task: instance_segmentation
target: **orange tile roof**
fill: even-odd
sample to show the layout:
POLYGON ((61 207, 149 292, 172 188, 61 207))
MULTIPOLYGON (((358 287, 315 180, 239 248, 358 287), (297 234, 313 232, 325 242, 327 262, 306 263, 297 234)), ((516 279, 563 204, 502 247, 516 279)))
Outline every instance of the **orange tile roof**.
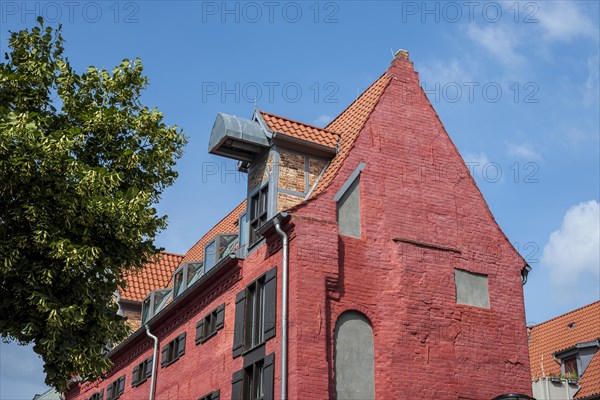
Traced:
MULTIPOLYGON (((550 373, 560 374, 560 365, 553 360, 552 354, 572 347, 579 343, 593 341, 600 337, 600 301, 599 301, 531 327, 529 339, 529 349, 532 378, 546 376, 550 373), (544 373, 542 373, 542 360, 543 368, 544 373), (571 328, 568 326, 574 323, 571 328)), ((594 380, 593 376, 600 377, 600 351, 598 351, 590 364, 581 377, 580 384, 581 388, 575 398, 582 398, 592 393, 584 395, 579 394, 591 392, 600 393, 600 378, 594 380), (591 385, 585 385, 592 380, 591 385)))
POLYGON ((244 200, 232 211, 202 237, 184 256, 182 262, 199 261, 203 259, 205 245, 211 241, 217 234, 224 233, 232 233, 238 231, 238 220, 241 215, 246 209, 246 200, 244 200))
POLYGON ((175 270, 181 262, 184 256, 165 252, 158 253, 155 260, 149 263, 143 268, 133 273, 126 277, 127 286, 119 290, 119 294, 122 299, 141 302, 147 296, 150 291, 165 287, 170 279, 175 270))
POLYGON ((271 131, 279 133, 299 139, 318 144, 332 148, 336 148, 338 141, 339 135, 329 130, 320 128, 307 124, 269 113, 260 110, 260 114, 271 131))
POLYGON ((389 83, 392 76, 386 72, 368 88, 348 107, 330 123, 326 126, 326 130, 340 133, 340 138, 339 151, 331 162, 311 196, 313 198, 317 196, 329 185, 340 169, 353 146, 360 132, 374 109, 389 83))
POLYGON ((576 394, 575 399, 583 399, 591 396, 600 394, 600 351, 597 352, 588 366, 584 374, 579 381, 580 389, 576 394))

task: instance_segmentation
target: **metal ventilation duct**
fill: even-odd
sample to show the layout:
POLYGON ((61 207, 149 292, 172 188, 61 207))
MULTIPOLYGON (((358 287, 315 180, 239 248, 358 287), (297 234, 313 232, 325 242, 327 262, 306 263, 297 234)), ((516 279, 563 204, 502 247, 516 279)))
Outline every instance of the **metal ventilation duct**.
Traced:
POLYGON ((209 153, 239 160, 251 162, 266 148, 270 147, 269 141, 262 128, 258 122, 222 113, 218 113, 212 130, 209 142, 209 153))

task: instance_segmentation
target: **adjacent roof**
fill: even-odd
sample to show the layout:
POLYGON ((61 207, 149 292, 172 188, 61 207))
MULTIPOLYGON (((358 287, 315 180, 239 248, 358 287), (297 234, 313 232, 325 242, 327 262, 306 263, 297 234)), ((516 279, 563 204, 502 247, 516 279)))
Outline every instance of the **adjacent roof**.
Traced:
POLYGON ((264 111, 260 111, 261 116, 271 131, 279 133, 299 139, 335 149, 338 143, 339 135, 329 130, 320 128, 307 124, 269 113, 264 111))
POLYGON ((381 97, 392 78, 392 75, 386 72, 365 91, 358 98, 330 123, 326 127, 326 131, 340 132, 340 137, 339 150, 331 162, 311 196, 312 199, 319 195, 331 182, 338 172, 353 146, 359 134, 381 97))
POLYGON ((184 256, 182 262, 197 261, 203 260, 205 245, 209 243, 217 234, 228 233, 233 233, 238 231, 238 222, 239 218, 246 209, 246 200, 244 200, 232 211, 202 237, 184 256))
MULTIPOLYGON (((532 377, 536 378, 553 373, 560 374, 560 365, 554 361, 552 354, 572 347, 579 343, 593 341, 600 337, 600 301, 599 301, 531 327, 529 338, 529 351, 532 377)), ((600 394, 600 351, 598 351, 589 365, 582 375, 579 383, 581 388, 574 398, 579 399, 595 394, 600 394)))
POLYGON ((147 264, 144 268, 133 273, 126 277, 127 286, 119 290, 119 294, 122 299, 140 302, 147 296, 150 291, 167 286, 169 280, 175 270, 181 262, 184 256, 166 252, 162 252, 157 255, 155 260, 147 264))

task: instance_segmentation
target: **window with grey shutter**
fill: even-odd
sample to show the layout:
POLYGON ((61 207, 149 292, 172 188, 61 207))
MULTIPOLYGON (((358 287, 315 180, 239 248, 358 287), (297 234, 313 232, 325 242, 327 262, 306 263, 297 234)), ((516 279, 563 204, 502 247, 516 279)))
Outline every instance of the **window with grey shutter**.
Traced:
POLYGON ((117 388, 117 396, 119 396, 124 393, 125 383, 125 375, 123 375, 118 379, 117 388))
POLYGON ((274 352, 265 357, 263 367, 263 382, 264 400, 274 400, 274 352))
POLYGON ((113 400, 112 393, 113 395, 113 384, 112 384, 108 386, 106 390, 106 400, 113 400))
POLYGON ((234 359, 243 353, 244 347, 244 331, 246 300, 246 291, 245 289, 237 294, 236 299, 234 330, 233 348, 232 350, 234 359))
POLYGON ((139 377, 138 376, 140 372, 140 368, 139 365, 135 367, 134 367, 132 371, 132 387, 136 387, 138 384, 139 377))
POLYGON ((161 353, 161 367, 163 367, 163 368, 168 365, 169 361, 169 346, 168 344, 164 346, 161 353))
POLYGON ((224 326, 224 317, 225 305, 223 302, 217 309, 216 320, 216 324, 215 329, 218 330, 222 329, 224 326))
POLYGON ((204 337, 204 318, 197 322, 196 329, 195 343, 198 344, 203 341, 204 337))
POLYGON ((145 377, 146 379, 150 377, 152 375, 153 361, 153 356, 148 357, 145 362, 146 364, 146 372, 145 377))
POLYGON ((243 390, 243 379, 244 373, 243 375, 244 370, 239 370, 235 372, 234 372, 232 376, 232 400, 244 400, 242 396, 243 390))
POLYGON ((266 273, 264 284, 264 313, 263 340, 267 340, 275 336, 276 328, 276 314, 277 292, 277 269, 274 267, 266 273))
POLYGON ((177 340, 178 342, 177 348, 177 352, 176 359, 177 359, 183 355, 185 354, 185 346, 186 338, 186 334, 185 332, 181 334, 180 334, 177 340))

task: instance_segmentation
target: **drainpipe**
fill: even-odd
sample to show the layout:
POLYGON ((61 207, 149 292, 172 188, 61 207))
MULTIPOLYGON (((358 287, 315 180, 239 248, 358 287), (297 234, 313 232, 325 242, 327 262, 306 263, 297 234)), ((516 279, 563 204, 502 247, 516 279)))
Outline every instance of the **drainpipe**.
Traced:
POLYGON ((152 370, 149 396, 149 400, 153 400, 154 398, 155 385, 156 375, 156 365, 157 361, 158 349, 159 344, 158 337, 154 335, 150 332, 150 329, 148 324, 145 325, 147 335, 154 340, 153 357, 152 370))
POLYGON ((277 219, 274 226, 276 231, 282 238, 283 242, 282 248, 283 256, 282 267, 283 271, 282 276, 282 310, 281 331, 282 335, 281 346, 281 400, 286 400, 287 396, 287 328, 288 316, 287 318, 288 302, 288 236, 281 228, 279 219, 278 221, 277 219))

